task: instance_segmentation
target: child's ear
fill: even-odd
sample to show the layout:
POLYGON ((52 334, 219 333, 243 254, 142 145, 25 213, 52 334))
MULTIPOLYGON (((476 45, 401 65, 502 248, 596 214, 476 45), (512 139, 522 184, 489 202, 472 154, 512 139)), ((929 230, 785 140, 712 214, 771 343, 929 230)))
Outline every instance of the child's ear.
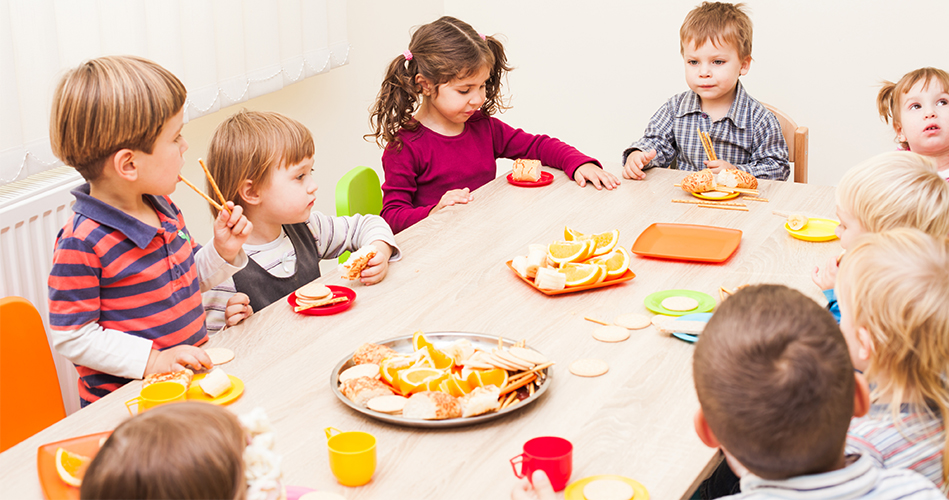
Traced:
POLYGON ((238 196, 249 205, 258 205, 261 201, 259 193, 252 181, 247 178, 240 186, 238 190, 238 196))
POLYGON ((855 381, 854 408, 853 417, 863 417, 869 412, 870 406, 870 392, 868 383, 865 377, 861 373, 854 371, 855 381))
POLYGON ((108 170, 115 174, 120 179, 131 182, 137 180, 137 168, 134 163, 134 152, 129 149, 121 149, 108 158, 104 166, 104 171, 108 170))
POLYGON ((752 60, 752 58, 750 55, 748 56, 742 60, 740 71, 740 75, 746 75, 749 71, 752 60))
POLYGON ((703 410, 699 407, 694 416, 694 425, 696 433, 702 442, 707 446, 711 448, 717 448, 722 447, 713 432, 708 425, 707 420, 705 419, 703 410))
POLYGON ((433 87, 432 83, 426 78, 420 74, 417 74, 415 78, 415 82, 417 86, 421 89, 421 93, 426 96, 431 95, 433 87))
POLYGON ((859 345, 858 354, 859 359, 866 361, 870 360, 875 349, 872 340, 872 338, 868 330, 864 327, 861 326, 857 328, 856 338, 859 345))

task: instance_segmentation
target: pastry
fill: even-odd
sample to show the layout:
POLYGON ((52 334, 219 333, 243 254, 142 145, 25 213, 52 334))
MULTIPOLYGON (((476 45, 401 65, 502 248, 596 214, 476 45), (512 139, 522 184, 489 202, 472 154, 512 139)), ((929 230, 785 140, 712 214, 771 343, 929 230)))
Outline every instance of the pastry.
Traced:
POLYGON ((444 419, 457 418, 462 416, 462 405, 458 399, 446 393, 430 391, 422 391, 411 396, 402 411, 403 416, 406 418, 432 420, 439 420, 444 419))
POLYGON ((356 404, 365 407, 368 401, 374 398, 381 396, 393 395, 393 391, 381 381, 377 379, 369 377, 360 377, 347 380, 340 385, 340 390, 345 396, 356 404))
POLYGON ((470 417, 494 411, 500 408, 500 403, 499 399, 500 393, 500 389, 493 385, 485 387, 475 387, 472 391, 461 398, 462 414, 463 417, 470 417))
POLYGON ((541 176, 541 163, 539 160, 523 159, 514 160, 512 177, 514 181, 533 182, 537 182, 541 176))
POLYGON ((379 365, 383 359, 390 356, 399 354, 389 347, 370 343, 364 343, 357 348, 352 358, 354 364, 357 365, 369 363, 379 365))
POLYGON ((151 374, 145 377, 142 384, 142 388, 155 383, 169 381, 177 382, 185 386, 186 389, 190 388, 194 372, 189 369, 185 369, 179 371, 151 374))
POLYGON ((355 252, 351 253, 349 259, 343 264, 340 267, 343 279, 354 280, 359 279, 362 271, 368 266, 369 262, 376 254, 376 248, 370 244, 361 248, 355 252))
POLYGON ((718 174, 716 180, 717 185, 733 188, 752 189, 757 189, 758 185, 757 179, 749 173, 738 169, 725 169, 718 174))
POLYGON ((715 176, 710 169, 704 169, 700 171, 694 172, 686 176, 681 182, 681 187, 684 191, 692 193, 701 193, 713 190, 716 184, 715 176))

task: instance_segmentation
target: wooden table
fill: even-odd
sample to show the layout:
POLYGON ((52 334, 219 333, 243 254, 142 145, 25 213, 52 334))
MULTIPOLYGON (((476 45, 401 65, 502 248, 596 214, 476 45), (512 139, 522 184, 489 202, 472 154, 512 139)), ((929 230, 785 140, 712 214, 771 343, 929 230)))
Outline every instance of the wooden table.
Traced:
MULTIPOLYGON (((350 284, 359 294, 352 309, 336 316, 312 317, 294 314, 283 300, 213 338, 208 345, 230 347, 238 357, 223 368, 245 381, 246 393, 229 407, 240 414, 262 405, 274 424, 286 483, 339 492, 351 499, 408 498, 507 498, 515 481, 508 460, 520 453, 523 442, 541 435, 563 436, 574 443, 574 480, 597 474, 620 474, 643 482, 654 499, 688 498, 704 472, 716 464, 716 451, 703 446, 693 431, 692 418, 698 406, 691 375, 692 345, 647 328, 616 344, 600 343, 590 336, 596 325, 582 319, 589 316, 610 320, 623 313, 647 313, 642 300, 654 291, 683 288, 706 292, 717 298, 719 288, 762 282, 787 284, 822 302, 823 297, 808 275, 813 267, 840 251, 838 242, 814 243, 790 238, 773 209, 834 217, 833 187, 762 181, 761 194, 769 203, 747 202, 750 212, 727 211, 669 202, 673 198, 692 198, 674 186, 684 175, 678 171, 650 170, 645 181, 628 181, 612 192, 578 187, 558 171, 551 187, 528 189, 509 186, 502 177, 476 191, 473 204, 448 208, 397 236, 405 258, 391 266, 386 280, 375 286, 352 285, 333 275, 320 279, 325 284, 350 284), (543 398, 515 414, 483 425, 438 431, 389 426, 358 414, 337 400, 329 386, 330 370, 361 343, 410 334, 416 330, 480 332, 522 340, 556 361, 552 385, 543 398), (693 223, 741 229, 745 233, 736 254, 722 265, 658 260, 634 256, 631 267, 638 277, 628 283, 592 291, 548 297, 523 284, 503 263, 527 250, 527 245, 562 239, 564 225, 588 233, 620 229, 620 244, 629 249, 639 234, 653 222, 693 223), (379 466, 371 483, 358 489, 340 486, 329 471, 324 427, 369 431, 378 437, 379 466), (610 371, 600 378, 579 378, 566 370, 573 359, 595 357, 609 362, 610 371)), ((42 498, 36 470, 36 449, 42 444, 114 428, 128 416, 123 402, 137 395, 140 383, 134 382, 0 455, 0 486, 6 498, 42 498)), ((618 164, 607 168, 619 174, 618 164)))

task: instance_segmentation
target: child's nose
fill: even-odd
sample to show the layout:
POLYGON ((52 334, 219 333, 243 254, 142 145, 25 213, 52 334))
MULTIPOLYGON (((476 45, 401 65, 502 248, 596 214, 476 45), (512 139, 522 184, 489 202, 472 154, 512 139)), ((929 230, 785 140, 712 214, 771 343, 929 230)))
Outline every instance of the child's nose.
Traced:
POLYGON ((308 180, 307 187, 307 192, 311 194, 316 192, 318 189, 318 185, 312 175, 308 176, 309 182, 308 180))

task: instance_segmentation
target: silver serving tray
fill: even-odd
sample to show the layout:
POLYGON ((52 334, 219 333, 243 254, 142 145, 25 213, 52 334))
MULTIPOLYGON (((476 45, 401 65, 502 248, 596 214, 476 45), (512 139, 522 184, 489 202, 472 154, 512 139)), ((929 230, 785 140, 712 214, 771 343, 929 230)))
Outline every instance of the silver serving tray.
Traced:
MULTIPOLYGON (((539 399, 546 391, 552 380, 552 371, 548 369, 542 370, 546 375, 533 395, 515 405, 502 410, 472 417, 440 420, 428 420, 404 418, 400 415, 393 415, 379 412, 357 405, 343 395, 339 389, 338 377, 341 372, 353 366, 352 353, 336 365, 330 376, 330 384, 334 393, 341 402, 358 412, 375 419, 397 425, 422 428, 449 428, 473 425, 501 418, 512 412, 516 412, 539 399)), ((466 339, 476 348, 488 351, 498 346, 498 337, 479 333, 459 332, 425 332, 424 337, 437 348, 444 348, 457 340, 466 339)), ((374 343, 388 347, 398 352, 408 354, 414 352, 413 335, 407 335, 374 343)), ((511 340, 503 338, 503 345, 509 347, 515 343, 511 340)))

